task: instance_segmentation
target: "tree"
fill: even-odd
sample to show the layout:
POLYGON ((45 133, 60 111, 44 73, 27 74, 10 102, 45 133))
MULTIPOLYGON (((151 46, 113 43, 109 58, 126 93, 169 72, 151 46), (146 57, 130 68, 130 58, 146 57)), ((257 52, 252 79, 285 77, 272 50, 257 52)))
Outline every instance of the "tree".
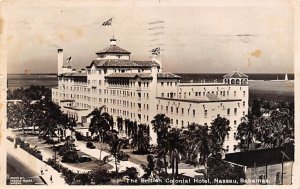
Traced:
POLYGON ((194 123, 190 123, 192 124, 188 125, 188 130, 187 130, 183 132, 186 144, 186 150, 189 162, 194 161, 189 158, 193 157, 191 158, 197 157, 198 153, 200 156, 199 163, 202 164, 206 164, 207 160, 207 158, 210 152, 209 149, 209 141, 208 126, 202 126, 198 124, 194 123))
POLYGON ((238 127, 237 130, 236 140, 240 140, 239 145, 241 149, 245 149, 249 150, 250 148, 250 144, 252 144, 255 138, 255 134, 257 130, 256 127, 255 121, 255 117, 250 113, 251 114, 244 116, 246 117, 241 118, 241 122, 238 127))
POLYGON ((89 130, 93 136, 93 134, 98 134, 99 136, 99 142, 103 142, 106 132, 110 130, 110 126, 114 124, 113 123, 111 117, 108 113, 104 112, 103 111, 103 110, 105 106, 103 106, 98 109, 99 108, 95 108, 91 113, 86 116, 88 117, 92 117, 91 120, 89 127, 89 130))
POLYGON ((260 99, 254 99, 252 104, 251 111, 252 114, 257 117, 260 117, 262 113, 261 110, 262 103, 260 99))
POLYGON ((167 174, 167 168, 168 164, 166 158, 168 151, 168 143, 167 141, 163 141, 161 140, 165 139, 168 132, 168 129, 171 128, 170 123, 170 118, 166 116, 164 115, 166 114, 157 114, 151 122, 153 130, 157 133, 158 154, 158 157, 163 158, 164 165, 165 169, 165 173, 167 174))
POLYGON ((210 131, 211 145, 211 150, 214 156, 215 155, 221 152, 225 139, 226 135, 228 135, 230 130, 230 125, 229 127, 230 121, 225 118, 218 116, 211 124, 210 131))
MULTIPOLYGON (((209 158, 208 163, 208 178, 212 181, 214 181, 214 179, 225 180, 230 180, 237 181, 237 183, 232 183, 235 184, 242 184, 244 183, 240 182, 241 179, 245 179, 245 175, 244 168, 241 166, 231 164, 222 160, 220 156, 217 156, 209 158)), ((216 184, 221 184, 219 183, 213 183, 216 184)))
POLYGON ((173 128, 167 133, 167 135, 166 139, 162 139, 162 142, 167 144, 163 145, 168 147, 167 150, 169 153, 170 158, 171 160, 172 174, 173 178, 177 178, 178 174, 178 166, 180 158, 180 154, 183 154, 185 150, 185 140, 183 136, 182 135, 182 131, 181 129, 173 128))
POLYGON ((170 127, 170 118, 166 116, 164 115, 166 114, 157 114, 151 122, 151 123, 153 126, 154 132, 158 133, 157 134, 157 143, 159 144, 161 139, 164 138, 164 137, 168 131, 168 130, 170 127))
POLYGON ((115 160, 116 174, 117 174, 116 177, 118 177, 118 163, 120 162, 119 157, 120 157, 119 155, 121 151, 120 151, 122 147, 126 142, 126 139, 120 138, 122 139, 118 138, 118 137, 116 133, 111 131, 107 131, 107 135, 109 136, 111 140, 109 141, 110 151, 111 155, 113 156, 115 160))
POLYGON ((139 128, 137 132, 132 135, 131 140, 131 145, 132 147, 137 149, 136 153, 143 154, 148 153, 148 150, 150 146, 150 142, 151 138, 148 134, 145 128, 147 128, 143 125, 139 125, 139 128))

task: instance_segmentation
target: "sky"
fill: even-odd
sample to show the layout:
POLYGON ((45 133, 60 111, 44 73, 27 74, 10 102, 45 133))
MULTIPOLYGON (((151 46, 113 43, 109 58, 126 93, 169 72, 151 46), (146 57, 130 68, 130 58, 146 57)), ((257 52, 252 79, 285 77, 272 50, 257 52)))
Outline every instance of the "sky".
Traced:
POLYGON ((165 71, 181 73, 223 73, 237 70, 247 73, 293 73, 294 63, 294 31, 293 8, 290 1, 273 0, 260 1, 256 0, 242 1, 233 0, 223 1, 218 0, 204 1, 188 1, 184 3, 177 1, 93 1, 74 1, 70 0, 56 1, 25 1, 21 0, 7 2, 2 6, 1 13, 3 24, 2 34, 5 38, 7 54, 7 73, 23 73, 26 69, 33 73, 57 73, 57 48, 64 48, 64 58, 72 57, 72 64, 74 68, 79 69, 84 68, 96 58, 95 52, 109 46, 109 40, 113 35, 117 40, 117 45, 131 52, 131 60, 151 60, 149 49, 161 47, 161 54, 159 58, 165 71), (112 26, 101 26, 108 18, 113 18, 112 26), (148 24, 154 22, 158 24, 148 24))

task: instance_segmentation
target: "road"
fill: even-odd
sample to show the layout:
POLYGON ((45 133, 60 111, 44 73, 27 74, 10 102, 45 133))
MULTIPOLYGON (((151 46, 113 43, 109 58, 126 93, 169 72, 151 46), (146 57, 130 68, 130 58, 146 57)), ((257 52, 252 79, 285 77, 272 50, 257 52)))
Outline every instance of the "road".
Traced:
POLYGON ((57 185, 61 185, 59 186, 65 185, 65 182, 60 173, 59 173, 51 167, 28 153, 19 147, 15 149, 12 142, 7 141, 7 169, 8 173, 10 177, 10 182, 7 184, 34 184, 32 185, 38 184, 57 185), (50 180, 51 175, 52 177, 53 183, 50 180), (40 172, 43 168, 43 174, 40 172))

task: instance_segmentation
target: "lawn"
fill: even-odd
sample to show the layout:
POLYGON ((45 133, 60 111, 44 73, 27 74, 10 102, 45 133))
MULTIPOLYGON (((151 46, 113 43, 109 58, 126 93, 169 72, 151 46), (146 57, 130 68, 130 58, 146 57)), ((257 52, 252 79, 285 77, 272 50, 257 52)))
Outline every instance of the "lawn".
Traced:
MULTIPOLYGON (((41 139, 38 139, 37 136, 27 135, 24 139, 23 134, 20 130, 20 132, 14 132, 16 136, 19 136, 22 140, 25 139, 25 142, 30 144, 31 147, 35 147, 36 145, 36 149, 41 151, 43 156, 44 161, 48 160, 47 159, 47 158, 54 157, 53 145, 45 143, 45 141, 41 139)), ((88 156, 92 159, 92 161, 80 163, 64 163, 71 166, 75 168, 78 168, 83 169, 88 171, 97 168, 101 169, 105 169, 109 170, 113 168, 114 167, 108 164, 101 165, 99 164, 99 160, 84 153, 80 151, 77 151, 78 155, 81 156, 83 155, 88 156)), ((58 155, 58 152, 56 158, 58 159, 57 160, 61 161, 62 159, 62 157, 58 155)), ((63 145, 63 143, 59 143, 55 145, 57 146, 60 145, 63 145)))

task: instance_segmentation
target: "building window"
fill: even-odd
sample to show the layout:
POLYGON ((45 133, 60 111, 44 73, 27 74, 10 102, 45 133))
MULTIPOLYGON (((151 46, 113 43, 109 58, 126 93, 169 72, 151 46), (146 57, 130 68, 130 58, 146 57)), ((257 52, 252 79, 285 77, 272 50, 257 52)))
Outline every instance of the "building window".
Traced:
POLYGON ((236 97, 236 91, 234 91, 234 97, 236 97))
POLYGON ((173 124, 173 119, 172 120, 171 118, 170 123, 173 124))
POLYGON ((161 93, 161 97, 164 97, 164 93, 161 93))
POLYGON ((226 146, 226 151, 229 151, 229 146, 226 146))
POLYGON ((234 120, 234 124, 236 127, 237 122, 238 121, 234 120))
POLYGON ((227 110, 227 114, 229 117, 230 113, 230 108, 228 108, 227 110))
POLYGON ((182 119, 182 127, 184 127, 184 121, 182 119))
POLYGON ((195 116, 195 110, 193 110, 193 116, 195 116))
POLYGON ((245 116, 245 111, 243 111, 243 116, 245 116))
POLYGON ((178 108, 176 108, 176 114, 178 114, 178 108))
POLYGON ((243 97, 245 97, 246 92, 244 90, 243 93, 243 97))
POLYGON ((164 82, 161 82, 161 86, 164 86, 164 82))
POLYGON ((281 175, 281 172, 277 172, 276 175, 275 185, 276 184, 281 184, 281 177, 280 179, 281 175))
POLYGON ((237 108, 234 108, 234 114, 236 117, 237 113, 237 108))
POLYGON ((243 107, 245 107, 245 101, 243 101, 243 107))
POLYGON ((166 106, 166 113, 168 113, 168 106, 166 106))
POLYGON ((176 125, 178 125, 178 120, 176 118, 176 125))
POLYGON ((207 117, 207 110, 204 110, 204 117, 207 117))
POLYGON ((173 107, 171 107, 171 113, 173 113, 173 107))
POLYGON ((182 108, 182 114, 184 114, 184 108, 182 108))

